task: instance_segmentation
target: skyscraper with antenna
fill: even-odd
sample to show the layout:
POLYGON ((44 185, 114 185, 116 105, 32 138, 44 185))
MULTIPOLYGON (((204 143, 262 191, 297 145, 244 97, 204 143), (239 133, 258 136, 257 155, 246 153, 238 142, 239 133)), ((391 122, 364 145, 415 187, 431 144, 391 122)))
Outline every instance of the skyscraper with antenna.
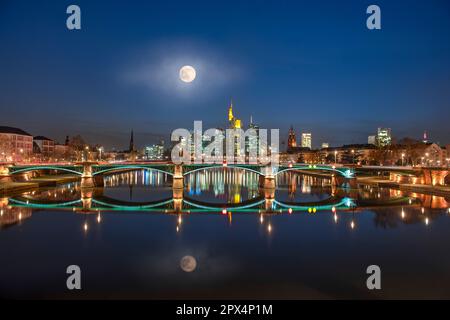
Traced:
POLYGON ((424 131, 423 136, 423 143, 428 143, 428 138, 427 131, 424 131))

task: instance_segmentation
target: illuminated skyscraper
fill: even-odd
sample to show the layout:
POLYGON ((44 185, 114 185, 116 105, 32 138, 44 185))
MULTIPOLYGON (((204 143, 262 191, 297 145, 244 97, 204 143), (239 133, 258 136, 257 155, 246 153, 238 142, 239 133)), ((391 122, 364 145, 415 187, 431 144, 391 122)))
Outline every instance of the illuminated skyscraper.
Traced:
POLYGON ((231 101, 229 108, 228 109, 228 117, 229 125, 231 129, 239 129, 242 127, 241 120, 237 118, 234 117, 233 112, 233 105, 231 101))
POLYGON ((234 137, 234 156, 240 156, 240 130, 242 126, 241 120, 235 117, 234 118, 233 109, 233 105, 231 101, 229 108, 228 109, 228 116, 229 128, 232 129, 236 129, 236 131, 233 137, 234 137))
POLYGON ((311 149, 312 145, 312 134, 310 133, 302 133, 301 144, 302 147, 306 147, 311 149))
POLYGON ((155 144, 150 146, 146 146, 144 149, 144 153, 146 160, 161 160, 163 159, 164 151, 164 147, 163 142, 159 144, 155 144))
POLYGON ((381 147, 387 146, 391 144, 392 140, 391 133, 391 129, 389 128, 378 128, 377 137, 377 145, 381 147))
MULTIPOLYGON (((249 129, 254 129, 256 132, 256 136, 250 136, 246 138, 245 145, 245 149, 246 153, 250 158, 250 155, 252 151, 256 151, 256 155, 258 158, 260 153, 259 142, 259 127, 258 125, 253 123, 253 120, 251 116, 250 120, 249 129)), ((254 160, 256 161, 258 159, 248 159, 250 160, 254 160)))

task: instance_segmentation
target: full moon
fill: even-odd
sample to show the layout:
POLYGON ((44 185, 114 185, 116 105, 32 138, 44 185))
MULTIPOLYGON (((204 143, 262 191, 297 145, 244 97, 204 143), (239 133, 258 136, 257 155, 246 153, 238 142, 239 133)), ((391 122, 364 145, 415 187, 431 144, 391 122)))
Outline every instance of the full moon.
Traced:
POLYGON ((192 82, 196 77, 196 71, 192 66, 186 65, 181 68, 179 72, 179 76, 181 81, 188 83, 192 82))
POLYGON ((180 266, 183 271, 187 272, 191 272, 195 270, 197 265, 196 259, 194 257, 190 256, 184 256, 180 261, 180 266))

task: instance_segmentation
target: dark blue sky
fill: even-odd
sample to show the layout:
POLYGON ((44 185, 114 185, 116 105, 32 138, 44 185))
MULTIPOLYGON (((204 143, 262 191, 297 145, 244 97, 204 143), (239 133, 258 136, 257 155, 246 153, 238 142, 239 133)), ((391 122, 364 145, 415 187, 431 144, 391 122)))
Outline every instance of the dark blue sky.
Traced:
POLYGON ((178 127, 192 128, 194 120, 203 120, 205 128, 226 126, 227 104, 233 99, 236 115, 248 124, 250 116, 264 128, 280 128, 282 140, 286 140, 287 129, 292 124, 298 133, 305 131, 312 132, 315 147, 325 141, 335 145, 346 143, 365 143, 378 126, 391 127, 395 137, 411 136, 418 139, 426 128, 434 141, 450 144, 450 2, 444 1, 144 1, 0 1, 0 124, 20 127, 35 135, 44 135, 63 141, 65 135, 82 134, 90 142, 123 148, 127 146, 130 130, 134 128, 136 141, 139 146, 156 141, 178 127), (82 12, 82 31, 69 31, 66 27, 66 9, 69 4, 79 4, 82 12), (366 28, 366 7, 371 4, 380 5, 382 13, 382 31, 371 31, 366 28), (178 79, 178 68, 186 63, 197 67, 198 77, 191 85, 183 85, 178 79))

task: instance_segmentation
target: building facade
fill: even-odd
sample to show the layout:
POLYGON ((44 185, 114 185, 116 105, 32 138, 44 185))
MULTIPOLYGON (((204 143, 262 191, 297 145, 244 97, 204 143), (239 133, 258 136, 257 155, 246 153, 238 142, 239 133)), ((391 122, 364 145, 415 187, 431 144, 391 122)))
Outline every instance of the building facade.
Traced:
POLYGON ((54 140, 52 140, 46 137, 42 136, 37 136, 33 138, 33 142, 35 143, 38 148, 38 150, 34 150, 38 153, 40 153, 45 156, 51 156, 54 154, 55 148, 55 144, 54 140))
POLYGON ((33 151, 33 136, 21 129, 17 128, 4 126, 0 126, 0 157, 1 161, 20 161, 25 159, 32 155, 33 151))
POLYGON ((144 156, 146 160, 162 160, 164 157, 164 145, 162 144, 153 144, 155 145, 146 146, 144 149, 144 156))
POLYGON ((302 133, 301 142, 301 146, 304 148, 312 148, 312 134, 310 133, 302 133))

